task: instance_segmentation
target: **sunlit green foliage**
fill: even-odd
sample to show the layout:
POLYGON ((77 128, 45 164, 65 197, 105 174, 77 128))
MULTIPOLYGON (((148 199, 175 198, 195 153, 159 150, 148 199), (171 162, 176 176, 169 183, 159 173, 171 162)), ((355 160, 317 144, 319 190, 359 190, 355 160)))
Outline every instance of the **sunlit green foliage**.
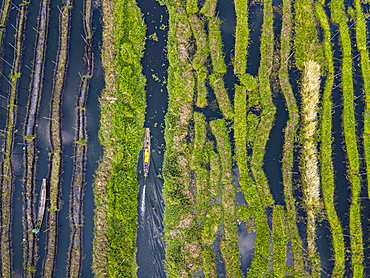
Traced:
POLYGON ((332 240, 334 252, 334 262, 333 276, 336 277, 343 276, 345 264, 345 253, 343 231, 335 208, 334 197, 335 190, 334 177, 334 172, 332 162, 332 108, 331 93, 334 81, 334 69, 332 49, 330 41, 331 36, 328 19, 323 8, 320 3, 315 3, 315 11, 321 26, 324 31, 324 36, 323 45, 327 68, 327 72, 326 81, 322 97, 321 122, 320 130, 321 136, 320 140, 321 142, 320 157, 321 187, 324 205, 327 213, 327 218, 330 224, 332 231, 332 240))
MULTIPOLYGON (((105 150, 105 155, 102 162, 103 167, 99 171, 101 178, 107 180, 106 188, 99 188, 100 184, 96 185, 95 194, 97 198, 107 198, 106 217, 108 226, 107 230, 100 230, 96 228, 96 232, 104 233, 108 241, 108 251, 107 264, 103 263, 104 257, 96 259, 94 272, 115 277, 131 277, 136 275, 136 246, 137 202, 138 188, 136 168, 137 158, 142 142, 142 127, 144 119, 145 100, 144 89, 145 82, 141 73, 142 69, 140 62, 144 50, 145 29, 140 11, 135 1, 116 1, 112 2, 106 1, 105 5, 109 11, 109 5, 113 5, 114 13, 110 20, 106 19, 105 23, 107 32, 106 37, 111 39, 105 41, 103 56, 107 81, 107 87, 103 93, 101 104, 102 124, 100 132, 100 140, 105 150), (114 51, 116 60, 106 60, 110 58, 104 55, 110 51, 114 51), (103 162, 109 158, 109 166, 103 162), (99 264, 108 269, 99 269, 99 264), (115 28, 111 29, 112 23, 115 28), (104 120, 109 117, 109 121, 104 120)), ((99 239, 95 238, 95 251, 102 247, 98 243, 99 239)), ((96 218, 96 225, 101 225, 100 222, 106 220, 96 218)))
POLYGON ((295 28, 294 48, 295 50, 296 66, 301 70, 305 69, 303 63, 306 61, 311 60, 315 61, 321 64, 322 60, 322 49, 320 44, 318 40, 318 34, 316 26, 317 24, 315 17, 315 15, 312 11, 314 10, 314 0, 302 0, 300 1, 294 1, 295 17, 294 16, 295 28))
MULTIPOLYGON (((356 39, 357 48, 360 54, 360 63, 363 81, 363 92, 365 96, 365 107, 363 117, 364 128, 363 135, 364 155, 366 166, 366 172, 369 173, 370 171, 370 78, 369 74, 370 68, 370 64, 369 53, 367 49, 368 43, 369 45, 368 32, 366 25, 365 15, 363 12, 361 4, 359 0, 355 0, 354 3, 355 7, 356 39)), ((366 175, 368 185, 370 181, 370 176, 366 175)), ((368 195, 370 195, 370 186, 368 189, 368 195)))
POLYGON ((286 267, 286 260, 288 231, 286 227, 286 224, 284 207, 279 205, 275 205, 273 209, 272 224, 272 230, 273 252, 273 265, 274 275, 277 277, 285 277, 286 267))
POLYGON ((234 68, 234 73, 242 75, 246 73, 247 59, 247 49, 249 41, 249 37, 248 14, 248 0, 237 0, 234 1, 236 17, 235 41, 235 45, 234 68))
POLYGON ((361 215, 359 195, 361 190, 361 178, 359 174, 360 168, 359 152, 358 148, 356 132, 356 125, 354 101, 354 91, 352 65, 352 50, 350 34, 348 28, 346 15, 344 11, 344 4, 342 0, 331 0, 332 21, 339 25, 339 39, 341 44, 342 56, 341 73, 343 105, 343 113, 342 117, 345 148, 348 161, 348 176, 351 186, 351 204, 349 213, 350 217, 351 253, 352 257, 353 273, 354 277, 362 277, 364 270, 363 261, 364 263, 364 256, 361 220, 361 215))

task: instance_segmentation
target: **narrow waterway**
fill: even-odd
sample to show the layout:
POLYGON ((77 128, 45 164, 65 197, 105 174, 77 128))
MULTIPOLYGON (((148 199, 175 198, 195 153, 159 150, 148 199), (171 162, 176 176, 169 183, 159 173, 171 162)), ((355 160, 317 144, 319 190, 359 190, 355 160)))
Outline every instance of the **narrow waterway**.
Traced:
POLYGON ((168 62, 166 57, 166 53, 168 25, 168 14, 165 7, 160 5, 157 0, 139 0, 138 4, 143 15, 143 22, 147 25, 145 51, 141 62, 146 80, 146 96, 147 104, 144 127, 150 127, 151 135, 151 155, 149 176, 144 179, 142 169, 143 161, 141 152, 138 163, 138 179, 140 188, 139 192, 138 201, 137 255, 137 263, 139 267, 137 273, 138 277, 165 277, 163 261, 165 257, 164 250, 165 244, 163 240, 163 219, 164 205, 162 196, 163 180, 161 177, 161 171, 163 160, 163 155, 165 150, 164 133, 164 119, 167 108, 167 90, 166 86, 168 62))

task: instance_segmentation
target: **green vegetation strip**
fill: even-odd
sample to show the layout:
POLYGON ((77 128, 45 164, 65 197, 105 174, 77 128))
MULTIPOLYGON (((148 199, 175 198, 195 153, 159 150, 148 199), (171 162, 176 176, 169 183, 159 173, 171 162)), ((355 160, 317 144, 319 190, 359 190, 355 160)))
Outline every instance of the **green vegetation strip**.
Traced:
POLYGON ((44 277, 54 277, 58 240, 57 242, 58 228, 58 212, 61 206, 60 197, 60 191, 62 167, 62 149, 61 124, 62 118, 61 114, 62 104, 62 98, 68 66, 68 62, 71 13, 73 2, 72 0, 64 0, 59 17, 59 31, 60 31, 56 66, 54 72, 50 116, 50 135, 51 147, 49 167, 49 203, 47 223, 45 258, 43 264, 43 273, 44 277))
POLYGON ((251 169, 261 195, 261 199, 265 207, 266 207, 274 203, 266 176, 263 170, 263 160, 269 135, 273 125, 276 109, 272 101, 272 95, 270 87, 270 80, 269 78, 272 70, 273 64, 274 41, 273 24, 273 17, 272 2, 264 2, 262 31, 261 38, 261 45, 260 49, 261 53, 261 57, 258 78, 259 92, 258 101, 262 109, 257 129, 255 131, 255 135, 253 145, 253 151, 251 159, 251 169))
POLYGON ((217 17, 212 16, 208 18, 208 46, 209 46, 212 63, 213 68, 213 72, 217 73, 222 74, 226 73, 226 66, 224 60, 224 55, 222 51, 223 46, 222 43, 221 31, 220 30, 221 20, 217 17))
MULTIPOLYGON (((2 3, 0 18, 0 27, 5 27, 9 15, 11 0, 4 0, 2 3)), ((2 37, 5 32, 5 28, 0 28, 1 32, 1 39, 3 39, 3 37, 2 37)), ((1 42, 1 47, 2 45, 2 40, 1 42)))
POLYGON ((343 230, 341 226, 340 221, 335 208, 335 189, 334 172, 332 160, 332 110, 333 104, 331 100, 331 93, 334 82, 334 67, 332 49, 330 40, 331 36, 329 22, 322 4, 318 2, 315 5, 315 11, 321 27, 324 31, 323 46, 326 62, 327 72, 325 85, 322 97, 321 119, 320 134, 321 143, 320 152, 320 162, 321 190, 324 204, 332 233, 332 240, 334 255, 334 267, 332 275, 334 277, 343 277, 345 268, 345 251, 343 234, 343 230))
POLYGON ((212 147, 206 136, 207 132, 207 125, 205 117, 202 113, 195 112, 193 120, 194 122, 194 138, 190 166, 191 172, 194 172, 192 183, 194 187, 195 203, 196 221, 198 225, 197 229, 201 230, 200 235, 196 240, 200 250, 198 258, 194 258, 194 262, 199 262, 197 270, 201 269, 206 277, 214 277, 216 274, 216 261, 211 259, 215 257, 215 255, 210 245, 214 242, 220 221, 219 210, 220 206, 212 202, 212 197, 217 199, 218 195, 217 189, 211 191, 209 184, 210 180, 210 167, 206 167, 210 162, 210 152, 212 151, 212 147))
POLYGON ((288 238, 292 245, 293 261, 294 273, 300 277, 305 275, 302 248, 303 244, 298 232, 296 211, 297 211, 296 201, 293 194, 294 190, 292 180, 293 163, 294 153, 294 145, 297 140, 297 136, 299 116, 298 108, 291 84, 289 80, 289 69, 290 59, 292 55, 291 41, 292 39, 292 5, 290 0, 284 0, 282 8, 282 26, 280 40, 280 67, 278 75, 279 82, 285 101, 288 112, 288 119, 284 131, 284 141, 282 157, 282 174, 284 189, 284 196, 286 204, 286 222, 288 227, 287 231, 289 235, 288 238))
POLYGON ((287 244, 288 232, 285 219, 285 214, 284 207, 279 205, 275 205, 273 209, 272 224, 272 230, 273 252, 273 272, 275 277, 285 277, 286 269, 286 264, 287 244))
POLYGON ((232 164, 231 149, 228 132, 224 119, 221 119, 210 122, 211 130, 216 139, 216 144, 218 152, 221 158, 221 171, 222 175, 220 180, 221 184, 221 200, 223 215, 223 237, 220 243, 220 249, 225 262, 226 274, 227 277, 241 277, 242 275, 239 265, 240 264, 239 260, 238 235, 236 222, 235 207, 236 198, 235 188, 232 181, 232 164))
MULTIPOLYGON (((5 35, 6 28, 5 27, 8 19, 10 8, 11 0, 3 0, 2 3, 0 17, 0 59, 0 70, 2 70, 2 66, 3 62, 2 57, 3 59, 3 42, 5 35)), ((1 263, 1 258, 0 261, 1 263)))
POLYGON ((83 254, 82 238, 83 216, 83 196, 85 179, 85 175, 87 155, 87 124, 86 105, 89 89, 90 80, 93 74, 93 69, 94 61, 92 45, 92 0, 85 0, 83 4, 83 13, 84 17, 83 24, 85 32, 85 49, 84 53, 85 71, 80 84, 79 94, 77 99, 75 131, 74 157, 73 162, 73 171, 70 195, 70 203, 69 207, 70 213, 70 218, 69 216, 71 230, 69 252, 67 268, 67 276, 72 277, 79 277, 81 273, 83 254))
POLYGON ((332 19, 334 23, 339 24, 339 38, 341 43, 342 57, 341 73, 342 77, 343 109, 343 115, 342 115, 344 139, 345 146, 348 162, 348 178, 351 184, 351 202, 349 214, 351 253, 353 273, 353 277, 362 277, 364 273, 364 261, 363 238, 361 223, 361 212, 359 195, 361 190, 361 184, 359 154, 356 133, 356 127, 353 78, 352 67, 352 51, 350 34, 348 29, 347 20, 344 10, 344 5, 342 0, 331 0, 332 19))
POLYGON ((104 43, 102 47, 102 63, 107 77, 105 81, 105 87, 102 93, 100 101, 101 110, 106 112, 101 112, 101 127, 99 132, 101 144, 104 146, 104 154, 99 164, 96 174, 94 185, 94 201, 95 205, 94 218, 94 232, 93 253, 92 270, 96 277, 108 277, 108 259, 109 255, 108 240, 108 206, 107 185, 111 176, 109 172, 112 166, 110 162, 114 155, 114 147, 110 143, 112 140, 111 130, 109 126, 110 118, 109 112, 110 106, 118 99, 114 96, 117 89, 117 75, 115 69, 114 61, 109 57, 115 57, 117 51, 114 47, 114 32, 117 27, 111 15, 114 14, 113 5, 113 1, 102 1, 102 20, 103 30, 102 34, 104 43))
MULTIPOLYGON (((12 216, 14 181, 14 172, 12 159, 13 153, 15 127, 17 115, 17 94, 21 73, 21 67, 24 37, 24 33, 26 28, 26 23, 29 3, 26 3, 20 6, 18 10, 14 48, 14 58, 12 68, 10 75, 10 86, 8 96, 8 113, 6 123, 4 139, 4 145, 2 150, 3 154, 3 161, 1 164, 1 175, 0 179, 1 189, 1 223, 2 227, 1 232, 1 269, 0 273, 2 277, 12 277, 12 245, 11 234, 12 216)), ((24 211, 23 216, 23 222, 25 228, 26 226, 26 222, 34 220, 27 217, 24 211)), ((33 243, 33 235, 26 238, 26 245, 33 243)), ((27 262, 27 257, 28 253, 24 252, 24 258, 27 262)), ((33 255, 34 249, 32 244, 30 252, 33 255)), ((8 17, 5 13, 4 17, 8 17)), ((28 266, 25 269, 25 273, 28 266)))
POLYGON ((167 148, 165 154, 163 170, 165 185, 163 193, 166 206, 164 223, 165 227, 166 252, 165 269, 168 277, 193 276, 202 273, 206 277, 215 277, 216 273, 215 253, 210 246, 215 242, 218 233, 222 232, 221 250, 229 277, 240 277, 239 257, 235 211, 235 191, 231 178, 231 148, 224 120, 214 121, 211 125, 217 144, 217 154, 213 149, 213 142, 205 137, 210 127, 201 113, 194 113, 192 109, 193 97, 197 95, 197 104, 206 105, 207 89, 204 82, 207 78, 214 90, 219 107, 225 117, 233 118, 233 110, 223 80, 223 74, 227 71, 223 59, 219 20, 213 16, 217 1, 212 0, 205 3, 201 9, 204 16, 203 20, 208 22, 208 37, 204 30, 200 15, 191 13, 195 11, 194 3, 188 1, 185 7, 181 1, 167 1, 166 4, 170 15, 168 45, 169 73, 168 81, 169 101, 168 111, 166 115, 166 128, 165 137, 167 148), (208 74, 207 57, 210 57, 214 71, 213 75, 208 74), (193 37, 198 50, 193 54, 193 37), (221 160, 220 155, 226 158, 221 160), (192 121, 194 126, 189 125, 192 121))
MULTIPOLYGON (((364 127, 363 136, 364 155, 365 159, 366 167, 366 172, 370 174, 370 78, 369 74, 370 69, 369 54, 367 48, 367 46, 369 43, 367 32, 365 15, 362 10, 361 2, 359 0, 355 0, 354 3, 355 7, 356 37, 357 48, 360 54, 360 63, 363 81, 363 90, 365 97, 365 106, 363 118, 364 127)), ((366 175, 368 185, 370 182, 370 176, 366 175)), ((370 187, 368 187, 368 196, 370 196, 370 187)), ((368 19, 368 13, 367 16, 368 19)))
POLYGON ((318 33, 316 28, 316 24, 315 13, 311 12, 314 9, 313 4, 314 0, 303 0, 299 1, 294 1, 295 19, 294 17, 295 25, 295 33, 294 44, 296 64, 297 68, 302 71, 304 70, 304 62, 311 60, 313 60, 321 64, 323 61, 322 52, 322 48, 319 42, 318 37, 318 33))
POLYGON ((106 0, 102 2, 104 18, 104 40, 102 55, 106 85, 101 98, 101 118, 100 141, 104 148, 104 154, 97 173, 94 189, 96 207, 94 244, 93 271, 98 277, 132 277, 136 275, 137 266, 136 261, 136 240, 138 183, 136 170, 137 164, 137 156, 142 146, 142 127, 144 122, 145 102, 144 88, 145 84, 140 63, 144 48, 145 30, 140 11, 135 1, 112 1, 106 0))
POLYGON ((238 76, 242 86, 235 85, 234 110, 235 159, 238 165, 240 175, 239 180, 242 190, 248 204, 248 208, 238 207, 238 215, 244 222, 251 223, 256 234, 254 258, 248 272, 248 276, 255 277, 263 277, 271 272, 272 259, 271 254, 271 236, 266 217, 265 208, 274 203, 269 187, 268 182, 263 170, 263 162, 266 145, 273 124, 275 112, 270 87, 270 77, 273 65, 272 59, 274 47, 273 18, 272 3, 265 2, 263 11, 264 15, 261 39, 261 58, 258 79, 246 74, 246 63, 248 40, 248 8, 245 1, 235 1, 237 19, 236 32, 244 32, 246 37, 239 36, 236 40, 235 51, 234 71, 238 76), (247 154, 247 149, 251 149, 252 154, 247 154))
POLYGON ((235 45, 234 68, 234 73, 237 75, 241 75, 246 74, 247 60, 247 51, 249 40, 249 36, 248 13, 248 0, 236 0, 234 1, 236 17, 235 41, 235 45))
POLYGON ((300 91, 301 97, 302 128, 301 135, 302 146, 300 158, 301 176, 303 196, 305 207, 307 214, 307 243, 308 247, 307 254, 311 264, 311 276, 316 277, 320 276, 320 259, 316 247, 316 226, 317 214, 321 206, 320 191, 320 182, 318 158, 315 136, 318 123, 318 106, 320 98, 320 65, 312 60, 304 63, 304 71, 302 79, 302 87, 300 91))
MULTIPOLYGON (((195 83, 190 62, 187 58, 189 54, 189 41, 192 34, 184 8, 171 1, 166 3, 169 14, 168 55, 169 64, 168 75, 168 111, 165 118, 166 126, 165 139, 167 147, 165 153, 163 166, 164 184, 163 195, 166 206, 164 217, 166 248, 165 270, 168 277, 190 276, 199 271, 200 261, 200 243, 196 231, 199 225, 194 221, 195 216, 192 211, 195 201, 194 191, 190 171, 191 163, 191 145, 187 143, 188 127, 193 114, 192 105, 192 100, 194 93, 195 83)), ((197 129, 202 127, 198 119, 197 129)))
POLYGON ((295 19, 295 33, 294 44, 296 65, 302 74, 302 87, 300 91, 302 97, 301 112, 300 110, 302 128, 300 132, 301 143, 302 145, 300 156, 300 167, 302 186, 304 207, 307 213, 307 223, 306 227, 307 235, 307 252, 308 260, 306 263, 306 269, 310 271, 309 275, 313 277, 320 276, 321 271, 320 264, 320 258, 316 250, 316 222, 317 214, 322 207, 322 201, 320 197, 320 179, 318 169, 317 142, 317 137, 315 131, 317 124, 317 106, 320 99, 319 91, 320 89, 320 73, 321 65, 325 62, 321 45, 318 38, 317 25, 314 11, 314 1, 310 0, 294 1, 295 19))
POLYGON ((268 257, 270 253, 270 241, 269 228, 267 224, 267 217, 264 209, 263 194, 259 193, 259 188, 250 173, 250 157, 247 157, 247 143, 250 139, 250 136, 247 131, 247 118, 246 114, 247 102, 247 89, 243 86, 236 86, 234 103, 235 111, 234 129, 235 143, 235 156, 239 171, 239 182, 245 198, 248 204, 248 208, 238 206, 238 217, 245 222, 250 222, 250 217, 253 217, 254 227, 255 225, 254 231, 256 232, 255 247, 255 255, 253 259, 252 264, 248 270, 248 276, 255 277, 262 277, 269 272, 269 264, 268 257))

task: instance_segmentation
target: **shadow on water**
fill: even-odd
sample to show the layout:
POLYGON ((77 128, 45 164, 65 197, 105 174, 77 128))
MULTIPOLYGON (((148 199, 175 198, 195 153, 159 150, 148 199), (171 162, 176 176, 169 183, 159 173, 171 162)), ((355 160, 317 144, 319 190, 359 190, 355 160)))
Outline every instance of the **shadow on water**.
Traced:
POLYGON ((164 118, 168 107, 167 98, 167 90, 166 86, 168 62, 166 57, 167 53, 166 51, 168 27, 168 13, 165 6, 160 6, 156 0, 139 0, 138 4, 143 14, 143 20, 147 26, 146 35, 146 42, 144 54, 141 62, 143 69, 143 73, 147 80, 146 87, 147 109, 146 107, 145 127, 149 127, 151 131, 151 162, 149 175, 147 179, 144 179, 142 171, 142 155, 141 153, 138 162, 138 178, 140 188, 138 198, 138 217, 139 225, 137 231, 137 256, 136 258, 139 268, 137 272, 138 277, 165 277, 164 267, 163 263, 165 250, 165 244, 163 240, 163 215, 164 207, 162 194, 163 180, 159 177, 162 173, 163 153, 165 148, 164 133, 164 118), (151 39, 149 36, 156 33, 158 40, 151 39))

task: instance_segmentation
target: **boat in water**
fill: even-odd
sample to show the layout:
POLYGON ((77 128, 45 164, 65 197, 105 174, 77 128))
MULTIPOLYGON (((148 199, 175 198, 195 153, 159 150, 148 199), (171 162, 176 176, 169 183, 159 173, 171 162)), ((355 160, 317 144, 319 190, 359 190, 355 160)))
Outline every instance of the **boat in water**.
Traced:
POLYGON ((143 147, 143 167, 144 177, 148 177, 150 164, 150 152, 151 148, 150 133, 150 129, 145 127, 144 149, 143 147))
POLYGON ((39 201, 37 215, 37 219, 36 224, 32 232, 37 234, 40 230, 43 222, 46 206, 46 201, 47 183, 47 179, 43 179, 41 187, 39 201))

